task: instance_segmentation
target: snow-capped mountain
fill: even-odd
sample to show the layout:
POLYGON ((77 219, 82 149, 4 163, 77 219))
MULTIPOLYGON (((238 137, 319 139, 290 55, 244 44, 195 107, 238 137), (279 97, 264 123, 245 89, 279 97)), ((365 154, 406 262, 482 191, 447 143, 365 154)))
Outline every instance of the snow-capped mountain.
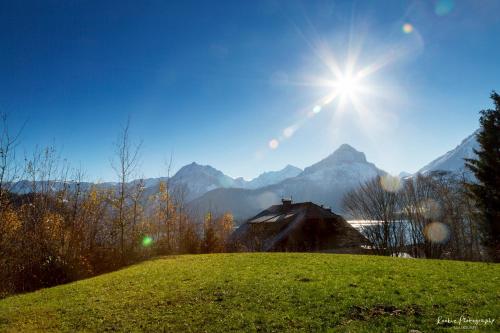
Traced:
MULTIPOLYGON (((330 155, 318 162, 302 170, 289 164, 283 170, 266 172, 251 180, 247 181, 242 178, 233 178, 208 165, 201 165, 194 162, 181 168, 173 177, 150 178, 142 180, 145 188, 144 195, 145 199, 157 192, 160 181, 168 181, 170 190, 176 195, 182 195, 184 201, 195 211, 215 210, 220 212, 229 211, 240 221, 271 205, 279 203, 283 197, 292 197, 294 201, 310 201, 328 206, 337 212, 342 213, 342 201, 344 194, 367 180, 386 173, 367 161, 365 154, 344 143, 330 155)), ((434 171, 441 170, 462 173, 464 169, 464 158, 472 158, 476 155, 473 150, 480 148, 475 136, 476 132, 464 140, 454 149, 441 156, 422 168, 418 172, 425 174, 434 171)), ((31 182, 21 181, 16 184, 14 191, 24 193, 31 191, 31 182)), ((70 190, 76 188, 76 183, 53 182, 50 186, 57 190, 67 185, 70 190)), ((96 185, 102 188, 115 188, 118 183, 101 183, 96 185)), ((93 183, 80 183, 80 189, 88 189, 93 183)), ((138 184, 139 179, 129 182, 130 187, 138 184)), ((410 175, 406 173, 401 173, 400 178, 406 178, 410 175)))
POLYGON ((222 172, 208 165, 201 165, 194 162, 181 168, 169 181, 169 186, 173 189, 178 189, 182 187, 185 189, 186 200, 191 200, 200 196, 212 190, 219 188, 225 188, 234 187, 236 184, 234 179, 226 175, 222 172))
POLYGON ((208 192, 191 203, 191 207, 200 211, 205 211, 209 209, 214 209, 222 212, 228 210, 232 212, 236 219, 244 219, 262 209, 279 202, 284 197, 292 197, 294 201, 311 201, 329 206, 336 211, 341 211, 341 204, 344 194, 361 183, 385 172, 379 169, 373 164, 367 161, 365 155, 345 143, 329 156, 317 163, 312 165, 295 177, 285 179, 280 183, 256 189, 218 189, 208 192))
POLYGON ((181 168, 171 179, 169 183, 172 189, 179 188, 183 185, 186 190, 186 200, 192 200, 212 190, 220 188, 235 188, 254 189, 271 185, 278 183, 286 179, 297 176, 302 170, 294 166, 288 165, 281 170, 266 172, 251 180, 246 182, 242 177, 234 179, 220 171, 208 165, 200 165, 194 162, 181 168))
POLYGON ((338 186, 351 183, 351 181, 355 179, 357 183, 370 179, 384 172, 380 170, 373 164, 367 161, 364 153, 358 151, 347 144, 343 144, 333 153, 324 159, 311 166, 304 169, 304 172, 297 178, 307 179, 314 182, 323 187, 329 187, 334 184, 338 186))
POLYGON ((428 164, 419 170, 418 173, 425 174, 435 171, 448 171, 456 173, 460 173, 467 172, 465 168, 465 158, 475 158, 476 154, 474 153, 474 149, 479 149, 479 144, 476 138, 477 131, 471 135, 463 140, 457 147, 443 155, 432 161, 428 164))
POLYGON ((265 172, 253 179, 244 183, 237 187, 245 188, 250 189, 254 189, 267 186, 278 183, 286 179, 295 177, 300 174, 303 170, 297 167, 291 165, 287 165, 286 167, 278 171, 273 171, 265 172))
MULTIPOLYGON (((145 199, 156 193, 158 190, 160 182, 168 182, 169 187, 174 195, 182 195, 184 201, 188 201, 192 200, 212 190, 220 188, 237 188, 254 189, 275 184, 299 174, 302 170, 289 164, 283 170, 266 172, 251 180, 247 181, 240 177, 235 179, 208 165, 201 165, 194 162, 184 166, 171 178, 165 177, 138 179, 130 181, 127 185, 130 189, 140 184, 145 188, 144 195, 145 199)), ((94 185, 99 188, 108 189, 118 188, 118 183, 114 182, 107 182, 97 183, 83 182, 78 185, 81 190, 87 190, 94 185)), ((16 193, 21 194, 30 193, 33 189, 33 185, 31 181, 23 180, 15 183, 12 189, 16 193)), ((77 182, 71 182, 51 181, 50 186, 53 191, 59 191, 65 188, 71 191, 76 190, 77 182)), ((36 182, 38 187, 44 185, 43 182, 36 182)))

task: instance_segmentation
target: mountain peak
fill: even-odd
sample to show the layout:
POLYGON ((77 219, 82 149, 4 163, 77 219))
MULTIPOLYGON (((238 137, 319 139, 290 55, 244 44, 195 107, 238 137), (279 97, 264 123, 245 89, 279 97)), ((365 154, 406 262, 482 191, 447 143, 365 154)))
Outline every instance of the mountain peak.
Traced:
POLYGON ((195 162, 193 162, 188 164, 187 164, 183 166, 179 169, 179 171, 182 170, 188 170, 193 169, 202 168, 203 166, 195 162))
POLYGON ((289 164, 288 164, 281 170, 279 170, 283 172, 284 171, 296 171, 300 172, 303 170, 293 165, 289 164))
POLYGON ((207 192, 214 189, 230 187, 234 186, 235 180, 209 165, 201 165, 195 162, 193 162, 180 168, 171 179, 171 183, 174 188, 182 185, 187 191, 186 200, 190 200, 202 195, 207 192))
POLYGON ((334 152, 324 159, 309 167, 304 170, 304 174, 309 174, 317 172, 318 170, 322 170, 340 167, 345 167, 345 165, 358 164, 369 164, 366 159, 365 154, 356 150, 356 149, 351 146, 347 144, 343 144, 338 148, 334 152))
POLYGON ((355 148, 350 145, 346 143, 344 143, 340 145, 337 149, 338 150, 351 150, 358 151, 355 148))
POLYGON ((195 162, 186 165, 180 168, 174 176, 175 177, 177 178, 191 175, 194 173, 202 173, 216 175, 222 174, 220 171, 214 168, 209 165, 202 165, 195 162))
POLYGON ((366 157, 364 153, 358 151, 354 148, 348 144, 344 143, 326 159, 332 162, 338 163, 366 162, 366 157))

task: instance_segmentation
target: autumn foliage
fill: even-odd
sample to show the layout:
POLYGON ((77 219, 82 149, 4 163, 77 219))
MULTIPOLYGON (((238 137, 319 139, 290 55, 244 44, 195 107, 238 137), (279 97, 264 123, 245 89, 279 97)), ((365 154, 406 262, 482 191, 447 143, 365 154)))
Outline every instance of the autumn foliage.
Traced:
POLYGON ((119 181, 115 186, 90 185, 82 181, 83 172, 71 170, 60 160, 53 148, 42 149, 20 162, 14 158, 15 140, 7 133, 5 121, 0 146, 0 297, 13 293, 24 292, 68 282, 106 272, 155 256, 184 253, 221 252, 227 249, 226 243, 234 225, 230 212, 217 217, 211 213, 212 218, 209 224, 203 218, 197 219, 196 214, 187 211, 182 194, 169 187, 168 181, 160 182, 155 194, 146 194, 143 180, 129 180, 136 166, 130 155, 131 146, 128 137, 128 127, 124 129, 119 141, 116 168, 119 181))

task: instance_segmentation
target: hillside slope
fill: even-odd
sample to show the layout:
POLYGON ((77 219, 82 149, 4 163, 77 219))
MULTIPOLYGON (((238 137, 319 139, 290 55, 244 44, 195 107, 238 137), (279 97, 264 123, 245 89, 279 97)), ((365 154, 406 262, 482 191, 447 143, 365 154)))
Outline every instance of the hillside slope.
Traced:
MULTIPOLYGON (((381 331, 408 331, 416 328, 423 332, 435 331, 444 326, 436 324, 438 317, 457 319, 462 315, 477 319, 498 318, 500 313, 499 292, 500 265, 494 264, 429 260, 414 260, 382 257, 302 253, 256 253, 242 254, 188 255, 153 260, 112 273, 66 285, 8 298, 0 301, 0 332, 57 331, 131 331, 204 332, 267 331, 322 331, 334 328, 336 332, 381 331)), ((481 327, 482 331, 494 331, 500 329, 497 319, 493 325, 481 327)))

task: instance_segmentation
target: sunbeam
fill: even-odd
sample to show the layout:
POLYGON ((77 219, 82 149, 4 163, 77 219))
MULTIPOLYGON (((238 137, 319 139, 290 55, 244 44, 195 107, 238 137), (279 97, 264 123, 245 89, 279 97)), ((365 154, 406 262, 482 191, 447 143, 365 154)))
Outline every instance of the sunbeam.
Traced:
POLYGON ((305 39, 308 46, 317 61, 316 66, 326 69, 321 75, 302 75, 306 79, 300 80, 296 78, 287 82, 288 85, 325 90, 326 94, 322 96, 305 108, 303 117, 285 127, 278 138, 271 138, 272 144, 268 144, 269 150, 276 150, 284 140, 290 140, 306 122, 327 111, 336 122, 342 121, 343 115, 351 115, 363 133, 373 139, 373 135, 380 129, 387 129, 389 125, 394 124, 395 117, 386 110, 379 110, 383 102, 395 101, 400 96, 396 93, 397 87, 387 88, 380 80, 380 71, 403 58, 416 52, 423 44, 421 37, 412 25, 406 24, 401 32, 406 36, 413 36, 415 43, 409 46, 404 43, 389 44, 383 49, 380 43, 372 43, 367 47, 360 41, 365 41, 366 34, 362 33, 356 34, 351 33, 348 42, 346 56, 343 62, 338 62, 339 56, 332 50, 335 49, 320 37, 313 40, 307 39, 305 33, 299 30, 300 36, 305 39), (368 55, 361 52, 373 46, 377 45, 377 50, 384 49, 383 53, 377 52, 373 57, 373 49, 368 55), (366 62, 367 58, 372 58, 371 62, 366 62), (358 37, 357 41, 353 36, 358 37))

